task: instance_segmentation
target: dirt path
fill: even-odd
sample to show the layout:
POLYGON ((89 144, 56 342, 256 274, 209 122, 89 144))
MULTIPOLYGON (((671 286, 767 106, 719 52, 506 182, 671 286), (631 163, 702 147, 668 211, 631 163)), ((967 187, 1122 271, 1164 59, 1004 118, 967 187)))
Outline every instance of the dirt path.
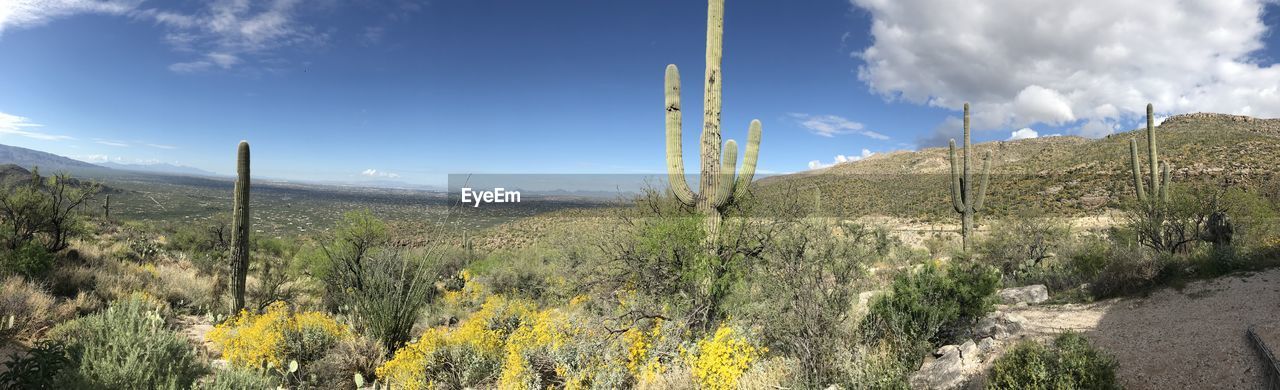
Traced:
POLYGON ((1246 330, 1250 324, 1280 321, 1280 268, 1248 275, 1232 276, 1191 283, 1182 290, 1164 289, 1142 298, 1125 298, 1084 305, 1059 305, 1010 308, 1006 311, 1026 318, 1024 326, 1031 337, 1044 337, 1068 329, 1080 331, 1097 346, 1114 355, 1120 364, 1118 377, 1128 389, 1258 389, 1267 386, 1262 359, 1247 339, 1246 330))

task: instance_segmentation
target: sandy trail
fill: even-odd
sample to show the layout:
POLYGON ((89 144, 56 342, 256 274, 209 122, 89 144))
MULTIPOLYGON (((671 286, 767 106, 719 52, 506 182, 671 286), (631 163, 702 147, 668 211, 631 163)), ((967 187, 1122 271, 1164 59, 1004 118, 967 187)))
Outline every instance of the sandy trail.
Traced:
POLYGON ((1246 330, 1250 324, 1280 321, 1280 268, 1267 271, 1190 283, 1180 291, 1170 288, 1159 290, 1146 297, 1117 299, 1082 305, 1075 304, 1008 308, 1007 312, 1023 316, 1029 337, 1044 337, 1068 329, 1080 331, 1097 346, 1114 355, 1120 364, 1118 378, 1128 389, 1266 389, 1266 378, 1262 359, 1246 337, 1246 330))

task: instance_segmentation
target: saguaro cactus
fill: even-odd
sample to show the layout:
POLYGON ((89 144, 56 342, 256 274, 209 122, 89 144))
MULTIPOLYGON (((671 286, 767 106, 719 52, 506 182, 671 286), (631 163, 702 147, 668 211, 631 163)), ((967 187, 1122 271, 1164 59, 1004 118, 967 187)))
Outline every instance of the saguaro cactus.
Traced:
POLYGON ((737 146, 735 141, 727 140, 724 145, 724 155, 721 156, 721 135, 720 130, 722 77, 721 73, 724 0, 709 0, 706 43, 706 61, 703 124, 700 146, 701 168, 699 182, 699 192, 695 194, 689 187, 685 178, 682 151, 682 121, 680 99, 680 79, 677 67, 673 64, 667 66, 665 76, 666 136, 666 158, 670 189, 680 201, 696 208, 704 217, 704 228, 707 234, 708 243, 714 243, 718 238, 722 210, 735 198, 742 196, 754 176, 761 137, 761 122, 754 119, 750 124, 747 144, 741 173, 735 178, 737 159, 737 146))
POLYGON ((232 227, 231 272, 231 288, 233 296, 232 315, 239 313, 245 306, 245 288, 249 262, 249 247, 250 213, 249 203, 250 195, 250 149, 247 141, 241 141, 238 146, 237 159, 237 169, 238 177, 235 183, 234 192, 232 227))
MULTIPOLYGON (((1159 198, 1162 202, 1168 200, 1168 185, 1170 181, 1170 164, 1158 160, 1156 136, 1155 132, 1153 114, 1153 105, 1147 104, 1147 132, 1149 156, 1149 163, 1152 167, 1149 174, 1150 186, 1150 192, 1159 198)), ((1139 159, 1139 152, 1136 138, 1130 138, 1130 145, 1132 172, 1132 178, 1136 196, 1139 202, 1148 202, 1148 197, 1142 178, 1142 168, 1139 159)))
POLYGON ((105 200, 103 206, 102 206, 104 210, 104 220, 110 221, 110 194, 106 194, 105 196, 105 200))
POLYGON ((969 104, 965 103, 964 107, 963 130, 964 143, 963 172, 957 163, 955 139, 951 139, 949 143, 949 154, 951 170, 951 186, 953 209, 962 216, 962 249, 968 251, 970 247, 969 243, 974 225, 974 214, 982 210, 989 177, 990 159, 989 151, 984 158, 979 187, 975 193, 972 184, 970 157, 973 153, 970 138, 970 117, 969 104))

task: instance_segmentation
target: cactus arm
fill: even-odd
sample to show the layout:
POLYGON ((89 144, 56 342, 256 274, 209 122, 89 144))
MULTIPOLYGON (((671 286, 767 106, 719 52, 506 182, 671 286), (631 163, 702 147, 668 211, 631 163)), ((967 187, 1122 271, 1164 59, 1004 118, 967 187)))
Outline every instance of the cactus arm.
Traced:
POLYGON ((1136 138, 1130 138, 1130 148, 1133 184, 1135 188, 1135 193, 1139 202, 1147 200, 1143 182, 1141 168, 1141 164, 1139 160, 1139 153, 1136 138))
POLYGON ((702 198, 699 204, 699 211, 705 213, 713 212, 712 201, 716 192, 715 183, 718 179, 721 141, 720 124, 722 103, 721 94, 722 89, 721 70, 722 61, 724 0, 708 0, 708 7, 705 84, 704 96, 703 131, 701 137, 701 172, 699 192, 702 198))
POLYGON ((1153 106, 1149 103, 1146 108, 1147 118, 1147 129, 1149 149, 1149 161, 1151 168, 1150 174, 1151 190, 1152 194, 1162 193, 1162 185, 1159 181, 1159 170, 1161 165, 1158 159, 1156 135, 1154 130, 1153 111, 1153 106))
POLYGON ((735 191, 735 175, 737 160, 737 148, 736 141, 730 139, 725 142, 723 150, 720 172, 719 177, 715 186, 716 190, 713 206, 717 208, 721 208, 729 202, 730 197, 735 191))
POLYGON ((984 157, 979 188, 974 201, 973 208, 974 211, 982 211, 986 192, 989 179, 989 175, 991 160, 991 154, 989 151, 984 157))
POLYGON ((759 147, 761 140, 762 126, 760 120, 753 120, 749 126, 749 131, 742 168, 738 175, 735 185, 734 197, 744 197, 750 184, 753 179, 756 169, 758 157, 759 147))
POLYGON ((678 69, 675 64, 667 65, 665 76, 666 142, 666 159, 669 178, 669 185, 672 192, 679 201, 687 205, 695 204, 695 198, 685 179, 682 146, 682 119, 680 99, 680 81, 678 69))
POLYGON ((1166 162, 1161 164, 1161 170, 1163 178, 1160 188, 1159 196, 1163 202, 1169 202, 1169 193, 1168 189, 1171 177, 1170 168, 1170 164, 1166 162))
POLYGON ((950 184, 953 207, 957 213, 963 213, 965 209, 963 197, 961 177, 957 163, 955 139, 951 139, 949 143, 949 158, 951 170, 951 177, 950 184))

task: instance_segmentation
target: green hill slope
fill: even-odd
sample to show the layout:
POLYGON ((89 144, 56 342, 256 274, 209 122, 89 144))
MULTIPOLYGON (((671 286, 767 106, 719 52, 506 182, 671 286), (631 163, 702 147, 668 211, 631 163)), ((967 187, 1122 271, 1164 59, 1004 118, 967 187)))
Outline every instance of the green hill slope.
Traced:
MULTIPOLYGON (((974 144, 978 157, 989 151, 993 152, 991 179, 987 197, 988 215, 1003 215, 1022 209, 1034 208, 1062 215, 1091 214, 1116 205, 1132 194, 1128 141, 1132 136, 1139 138, 1144 169, 1149 167, 1145 157, 1145 132, 1131 131, 1093 140, 1077 137, 1053 137, 974 144)), ((931 220, 954 217, 948 193, 949 162, 946 147, 925 149, 915 152, 894 152, 818 170, 766 178, 759 181, 755 192, 764 199, 820 189, 821 209, 833 216, 850 217, 877 215, 931 220)), ((1172 164, 1173 182, 1189 183, 1196 182, 1258 187, 1270 184, 1280 160, 1280 119, 1261 119, 1242 116, 1197 113, 1174 116, 1162 123, 1156 130, 1161 159, 1172 164)), ((981 164, 978 159, 974 164, 975 172, 981 164)))

